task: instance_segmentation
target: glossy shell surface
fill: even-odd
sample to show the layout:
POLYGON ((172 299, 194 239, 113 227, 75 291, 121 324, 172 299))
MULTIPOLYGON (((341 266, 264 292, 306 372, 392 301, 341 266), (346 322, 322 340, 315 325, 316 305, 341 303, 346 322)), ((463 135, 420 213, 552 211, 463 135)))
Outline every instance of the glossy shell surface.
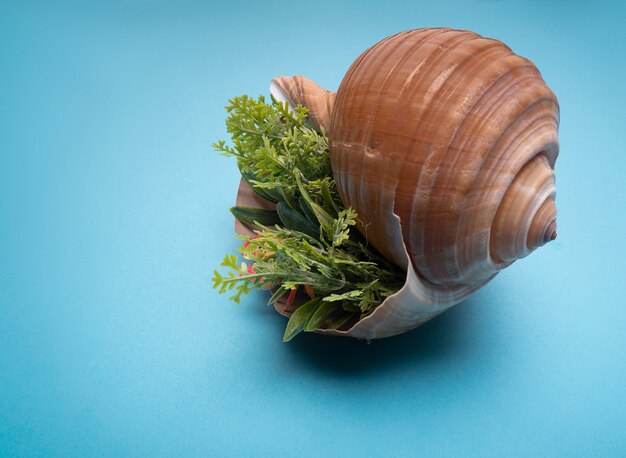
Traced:
POLYGON ((359 229, 383 255, 407 270, 407 285, 346 333, 357 337, 370 338, 384 337, 411 329, 456 303, 492 279, 498 271, 556 237, 554 166, 559 149, 558 141, 559 105, 532 61, 519 56, 501 42, 471 32, 446 29, 418 29, 388 37, 362 54, 351 66, 336 93, 326 91, 304 77, 278 77, 273 82, 272 93, 292 102, 309 106, 316 124, 324 126, 329 137, 333 172, 344 204, 355 208, 360 218, 359 229))

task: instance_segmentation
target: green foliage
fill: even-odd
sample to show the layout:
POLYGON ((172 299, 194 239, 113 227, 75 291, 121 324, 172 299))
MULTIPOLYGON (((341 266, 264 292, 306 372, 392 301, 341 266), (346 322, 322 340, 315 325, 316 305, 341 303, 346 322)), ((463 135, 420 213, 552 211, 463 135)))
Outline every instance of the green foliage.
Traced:
POLYGON ((341 202, 337 193, 331 171, 328 141, 324 134, 307 127, 306 122, 308 109, 300 106, 292 113, 286 103, 274 101, 269 105, 261 95, 257 100, 244 95, 231 100, 226 108, 228 115, 226 122, 227 131, 232 137, 233 146, 228 146, 224 140, 219 141, 212 146, 226 156, 234 156, 242 175, 259 195, 274 201, 283 201, 296 210, 299 194, 298 177, 301 182, 301 187, 314 196, 321 196, 324 191, 330 201, 323 204, 332 206, 341 202))
POLYGON ((404 273, 369 247, 357 231, 352 230, 357 220, 357 213, 351 208, 345 208, 339 197, 331 171, 328 141, 324 134, 306 126, 307 110, 299 105, 292 113, 287 105, 274 100, 269 105, 262 96, 255 100, 247 96, 233 98, 226 108, 228 115, 226 125, 234 146, 220 140, 212 146, 227 156, 235 157, 243 177, 260 195, 277 203, 277 212, 270 212, 241 207, 232 213, 243 222, 259 227, 254 237, 241 237, 245 243, 239 250, 248 264, 237 265, 237 256, 227 255, 221 265, 230 269, 225 277, 216 271, 212 282, 221 294, 234 290, 233 300, 238 303, 242 295, 256 288, 278 288, 270 300, 272 304, 285 294, 302 287, 313 288, 316 298, 299 307, 292 315, 285 334, 285 342, 301 331, 312 331, 321 327, 337 329, 349 321, 366 317, 387 297, 397 291, 403 283, 404 273))

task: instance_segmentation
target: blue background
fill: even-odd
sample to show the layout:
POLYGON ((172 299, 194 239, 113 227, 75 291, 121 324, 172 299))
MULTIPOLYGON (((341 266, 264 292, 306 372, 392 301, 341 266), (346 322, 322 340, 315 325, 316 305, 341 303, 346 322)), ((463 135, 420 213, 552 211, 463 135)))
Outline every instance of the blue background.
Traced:
POLYGON ((1 2, 0 17, 0 455, 285 455, 521 455, 626 455, 626 388, 625 161, 624 157, 626 13, 620 5, 546 1, 419 4, 387 0, 383 2, 268 2, 213 5, 208 2, 1 2), (211 152, 210 143, 225 136, 223 107, 232 95, 266 93, 272 76, 301 73, 334 90, 356 55, 387 35, 410 28, 441 25, 469 29, 501 40, 536 63, 561 102, 561 154, 557 163, 559 239, 506 270, 473 297, 417 330, 399 337, 370 343, 304 334, 288 345, 281 342, 285 320, 265 305, 266 294, 254 294, 238 307, 209 288, 212 269, 236 247, 229 212, 239 179, 234 162, 211 152))

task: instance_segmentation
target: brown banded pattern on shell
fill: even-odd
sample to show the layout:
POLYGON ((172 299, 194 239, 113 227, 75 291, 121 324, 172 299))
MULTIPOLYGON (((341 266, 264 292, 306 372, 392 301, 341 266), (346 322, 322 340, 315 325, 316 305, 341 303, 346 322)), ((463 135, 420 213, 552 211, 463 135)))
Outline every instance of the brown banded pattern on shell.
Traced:
POLYGON ((385 39, 362 54, 348 70, 335 96, 329 132, 332 167, 342 200, 358 212, 361 230, 370 242, 387 257, 402 266, 408 267, 406 253, 417 275, 426 281, 433 294, 454 290, 456 303, 493 277, 495 273, 555 236, 556 218, 553 168, 558 152, 558 102, 534 65, 497 40, 484 38, 472 32, 446 29, 422 29, 404 32, 385 39), (389 208, 399 217, 403 236, 396 235, 394 219, 389 217, 389 208))
MULTIPOLYGON (((448 29, 417 29, 390 36, 364 52, 351 66, 336 93, 328 92, 303 76, 279 77, 272 80, 271 91, 276 98, 309 107, 314 124, 327 128, 333 173, 344 205, 355 208, 359 216, 359 229, 382 254, 407 270, 405 285, 395 294, 389 297, 369 315, 348 328, 317 332, 370 339, 392 336, 411 329, 436 316, 481 287, 505 267, 556 237, 556 219, 554 166, 559 149, 558 141, 559 105, 532 62, 513 53, 504 43, 471 32, 448 29)), ((288 316, 292 312, 277 304, 277 311, 288 316)))

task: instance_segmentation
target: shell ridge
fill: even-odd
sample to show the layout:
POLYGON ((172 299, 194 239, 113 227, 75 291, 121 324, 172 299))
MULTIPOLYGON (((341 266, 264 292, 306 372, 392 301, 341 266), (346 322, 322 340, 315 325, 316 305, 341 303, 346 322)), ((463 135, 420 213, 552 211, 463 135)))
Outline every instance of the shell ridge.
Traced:
MULTIPOLYGON (((472 126, 467 124, 476 123, 476 118, 468 115, 464 117, 446 146, 446 150, 442 159, 443 163, 449 164, 447 169, 456 171, 458 162, 481 145, 475 145, 477 135, 468 135, 466 130, 481 132, 492 123, 491 119, 499 107, 501 98, 510 86, 519 84, 520 80, 510 75, 526 66, 512 67, 500 75, 487 86, 483 88, 481 94, 468 109, 468 113, 473 113, 478 118, 483 120, 472 126), (507 82, 501 88, 500 85, 505 81, 507 82), (466 150, 467 154, 459 154, 466 150), (456 150, 457 154, 450 154, 456 150), (463 134, 465 138, 459 138, 463 134)), ((471 193, 477 178, 489 156, 489 151, 484 154, 474 155, 475 159, 469 163, 470 167, 463 167, 464 175, 472 174, 465 188, 465 196, 458 201, 458 212, 452 220, 447 222, 452 226, 457 228, 453 235, 451 231, 449 236, 453 239, 452 246, 464 246, 460 241, 460 232, 463 226, 461 222, 465 213, 467 199, 471 193)), ((448 172, 443 174, 438 172, 434 186, 438 189, 448 189, 452 180, 458 177, 458 174, 448 172)), ((451 277, 462 270, 456 250, 454 256, 448 259, 447 267, 454 267, 454 271, 447 270, 447 275, 451 277)), ((425 218, 427 222, 432 216, 432 208, 428 208, 425 218)), ((522 79, 534 78, 534 76, 524 75, 522 79)), ((497 138, 493 144, 497 143, 501 137, 497 138)), ((506 58, 512 55, 500 56, 506 58)))
MULTIPOLYGON (((440 179, 443 164, 449 154, 451 141, 458 133, 460 128, 467 119, 467 115, 455 122, 454 129, 451 133, 447 133, 445 128, 441 127, 445 120, 449 100, 454 101, 458 99, 458 95, 465 81, 461 76, 463 72, 480 66, 482 56, 504 52, 500 47, 495 48, 486 40, 481 40, 481 50, 477 53, 466 50, 456 50, 460 52, 467 52, 466 56, 453 68, 445 82, 441 84, 440 90, 433 96, 433 100, 438 100, 438 105, 433 107, 429 114, 433 118, 431 131, 428 136, 431 140, 430 146, 431 152, 425 157, 422 168, 426 173, 420 173, 416 186, 417 190, 413 195, 412 202, 407 202, 407 213, 409 213, 409 228, 405 227, 405 237, 410 240, 409 245, 414 249, 413 256, 415 267, 429 279, 435 277, 427 257, 427 246, 432 244, 429 235, 429 215, 432 217, 434 193, 422 192, 427 189, 435 189, 440 179), (439 145, 436 139, 441 139, 444 143, 439 145), (415 224, 419 225, 419 230, 414 230, 415 224)), ((441 231, 437 231, 436 236, 442 235, 441 231)))
MULTIPOLYGON (((420 61, 428 67, 426 71, 414 74, 418 77, 406 98, 408 100, 417 99, 414 94, 418 92, 426 85, 430 85, 436 72, 435 68, 437 63, 453 50, 467 42, 475 39, 479 36, 471 32, 465 32, 447 29, 446 32, 453 32, 443 41, 439 43, 424 40, 419 43, 417 50, 425 54, 420 61), (437 46, 430 50, 424 47, 428 45, 437 46), (437 53, 438 49, 443 49, 443 52, 437 53)), ((395 120, 400 119, 400 123, 394 131, 400 133, 405 121, 410 118, 416 123, 418 130, 422 128, 422 120, 428 113, 432 100, 415 108, 411 108, 411 116, 401 116, 396 110, 396 116, 390 117, 395 120)), ((394 208, 394 213, 401 213, 402 209, 398 207, 398 189, 405 180, 403 177, 409 172, 406 168, 398 170, 399 175, 395 182, 393 193, 396 197, 394 208)), ((396 161, 404 163, 409 156, 414 152, 415 137, 414 135, 404 149, 405 155, 397 158, 396 161)), ((407 246, 412 264, 414 258, 411 247, 407 246)), ((391 143, 389 147, 392 151, 398 143, 392 139, 391 143)), ((444 33, 427 37, 430 39, 437 38, 441 39, 444 33)), ((420 167, 420 173, 424 172, 420 167)))
MULTIPOLYGON (((486 265, 485 269, 493 268, 499 270, 511 264, 511 263, 500 264, 494 261, 490 246, 491 233, 491 229, 505 194, 525 165, 536 156, 543 153, 546 145, 536 133, 546 129, 545 118, 552 119, 548 114, 535 119, 531 124, 525 126, 524 135, 518 134, 509 144, 502 147, 501 151, 502 155, 497 158, 493 164, 492 178, 480 183, 483 189, 495 189, 494 182, 495 179, 502 181, 506 177, 506 183, 498 193, 498 203, 495 207, 490 209, 487 216, 489 236, 485 247, 484 258, 490 264, 486 265), (518 144, 528 144, 529 139, 538 138, 537 142, 542 144, 532 148, 527 147, 528 152, 524 154, 514 168, 512 168, 510 173, 505 173, 504 170, 507 164, 506 158, 511 154, 519 150, 518 144)), ((521 113, 507 126, 507 130, 513 127, 525 114, 521 113)), ((506 135, 506 131, 503 131, 497 143, 494 143, 494 149, 506 135)), ((541 101, 536 101, 533 106, 539 105, 541 101)), ((523 111, 532 110, 532 105, 523 111)), ((490 150, 489 161, 492 155, 490 150)), ((467 206, 467 198, 464 205, 467 206)))
MULTIPOLYGON (((382 104, 381 102, 387 95, 387 87, 395 81, 392 77, 397 69, 413 56, 420 51, 420 46, 423 42, 436 36, 441 36, 452 31, 449 29, 440 29, 435 32, 422 37, 423 34, 412 34, 417 36, 416 40, 410 43, 404 53, 396 59, 392 59, 396 53, 400 54, 400 47, 394 47, 389 56, 389 60, 396 60, 395 64, 388 70, 380 85, 377 96, 373 105, 375 107, 364 128, 365 136, 361 140, 363 145, 371 145, 372 127, 380 120, 382 104)), ((378 183, 378 187, 383 190, 388 189, 392 191, 388 192, 372 192, 373 196, 366 198, 361 194, 357 201, 361 202, 366 199, 378 214, 384 206, 384 197, 389 195, 395 196, 397 185, 397 175, 394 173, 384 173, 395 166, 388 161, 377 161, 376 168, 381 179, 378 183)), ((364 183, 368 176, 367 170, 362 171, 358 185, 358 189, 361 190, 367 189, 364 183)), ((363 164, 366 155, 361 155, 361 164, 363 164)), ((394 259, 394 262, 398 263, 398 259, 394 259)), ((361 169, 365 168, 361 165, 361 169)), ((370 216, 376 216, 376 214, 370 216)))
MULTIPOLYGON (((507 185, 502 192, 499 203, 489 217, 490 225, 490 234, 488 242, 485 247, 486 251, 485 254, 487 262, 490 262, 489 267, 499 270, 508 266, 514 261, 505 261, 497 259, 492 252, 492 239, 493 235, 491 233, 493 226, 498 215, 501 210, 501 206, 508 191, 515 181, 520 175, 526 165, 532 161, 538 156, 544 156, 550 163, 545 151, 545 144, 529 150, 533 152, 528 154, 528 160, 522 163, 514 172, 512 177, 507 181, 507 185)), ((533 129, 526 131, 524 137, 520 139, 518 137, 518 142, 527 142, 527 139, 535 137, 537 132, 541 131, 545 128, 545 124, 541 124, 542 119, 538 118, 534 122, 540 124, 533 129)), ((542 202, 549 196, 543 196, 542 189, 537 187, 536 191, 536 195, 542 202)), ((521 231, 515 233, 515 237, 522 237, 521 231)), ((554 190, 554 185, 552 182, 552 187, 554 190)))
MULTIPOLYGON (((414 216, 415 212, 422 214, 428 207, 429 195, 423 191, 435 174, 438 162, 434 158, 440 153, 433 149, 426 156, 422 156, 413 198, 396 205, 396 213, 403 214, 411 214, 403 227, 406 240, 417 241, 417 247, 425 242, 423 222, 414 216), (419 197, 420 201, 417 209, 411 204, 419 197)), ((470 42, 480 40, 484 42, 479 35, 472 33, 457 35, 460 39, 453 43, 447 43, 442 52, 429 62, 431 69, 421 75, 421 80, 415 84, 408 98, 414 98, 415 94, 433 86, 438 77, 437 69, 440 64, 453 60, 455 53, 462 52, 463 47, 467 46, 470 42)), ((437 131, 437 126, 431 127, 425 122, 438 105, 443 105, 439 92, 448 90, 447 81, 467 62, 473 61, 475 56, 468 52, 463 60, 447 67, 451 70, 446 76, 446 81, 438 81, 437 88, 433 95, 420 109, 419 118, 415 122, 417 131, 425 132, 437 131)), ((420 150, 431 149, 427 146, 415 146, 419 136, 415 134, 412 139, 406 146, 404 160, 420 150)), ((419 254, 415 251, 416 247, 409 243, 410 256, 415 269, 421 272, 424 265, 416 263, 416 259, 419 254)), ((412 182, 411 172, 407 166, 401 174, 400 183, 412 182)), ((481 52, 490 52, 492 48, 483 43, 481 52)), ((425 136, 433 139, 435 134, 425 136)), ((421 273, 427 276, 428 269, 421 273)))
MULTIPOLYGON (((358 205, 362 202, 374 199, 379 203, 381 199, 380 194, 388 194, 383 188, 381 193, 373 192, 365 194, 365 188, 359 180, 357 184, 355 177, 367 175, 363 165, 365 158, 364 154, 343 154, 337 161, 337 155, 332 155, 331 149, 331 158, 333 170, 350 170, 351 182, 347 176, 341 179, 339 188, 341 197, 344 201, 356 203, 357 209, 363 220, 370 221, 380 211, 381 205, 373 205, 368 201, 369 210, 365 210, 364 205, 358 205)), ((353 125, 358 121, 354 119, 338 119, 334 118, 331 130, 331 141, 332 149, 336 149, 338 144, 336 136, 339 122, 341 130, 348 131, 347 136, 341 138, 340 142, 347 152, 356 149, 364 150, 363 138, 355 138, 355 134, 364 130, 360 125, 353 125)), ((371 78, 365 88, 350 88, 342 90, 343 82, 338 91, 338 100, 335 106, 343 106, 344 102, 356 113, 363 111, 362 106, 366 102, 364 98, 360 100, 354 93, 357 89, 370 93, 377 93, 371 89, 377 82, 376 78, 371 78)), ((402 44, 406 45, 396 34, 395 40, 391 40, 383 46, 378 47, 375 53, 371 53, 369 57, 373 60, 380 55, 385 55, 393 54, 400 49, 402 44)), ((420 32, 410 31, 405 34, 426 35, 425 39, 445 33, 446 29, 441 30, 420 32)), ((361 73, 366 74, 371 73, 371 66, 360 66, 358 71, 350 71, 350 76, 357 79, 361 73)), ((382 235, 380 228, 374 227, 372 236, 379 239, 382 235)), ((394 257, 385 248, 378 246, 378 250, 389 257, 394 257)), ((367 122, 370 127, 373 116, 369 115, 367 122)))
MULTIPOLYGON (((381 105, 380 101, 387 96, 386 90, 392 78, 393 73, 405 60, 408 56, 415 52, 415 45, 408 45, 404 53, 396 59, 392 59, 396 53, 400 54, 402 41, 398 40, 397 44, 391 50, 388 60, 395 60, 395 62, 386 74, 377 89, 377 95, 373 104, 374 108, 368 118, 363 130, 365 133, 365 137, 360 139, 362 145, 369 145, 372 134, 372 126, 375 125, 379 117, 381 105)), ((359 182, 359 190, 364 189, 363 182, 366 178, 367 174, 362 172, 359 182)), ((366 91, 370 91, 371 87, 375 82, 374 78, 366 91)), ((363 163, 363 155, 360 162, 363 163)))

